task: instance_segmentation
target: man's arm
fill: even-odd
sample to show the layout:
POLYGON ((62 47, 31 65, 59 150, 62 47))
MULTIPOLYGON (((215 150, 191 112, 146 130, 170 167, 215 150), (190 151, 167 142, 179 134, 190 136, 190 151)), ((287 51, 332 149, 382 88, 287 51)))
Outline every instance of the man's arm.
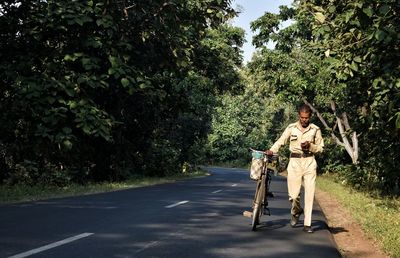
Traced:
POLYGON ((318 129, 315 136, 314 143, 310 143, 310 145, 309 150, 313 153, 319 153, 323 151, 324 146, 324 142, 322 136, 321 131, 322 130, 318 129))
POLYGON ((289 139, 291 132, 290 128, 288 126, 280 137, 273 145, 270 149, 273 153, 277 153, 282 146, 286 144, 288 139, 289 139))

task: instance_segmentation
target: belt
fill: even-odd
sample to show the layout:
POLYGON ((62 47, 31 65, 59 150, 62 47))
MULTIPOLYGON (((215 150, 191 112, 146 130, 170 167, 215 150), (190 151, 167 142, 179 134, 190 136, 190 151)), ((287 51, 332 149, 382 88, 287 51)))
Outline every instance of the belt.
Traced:
POLYGON ((291 153, 290 156, 292 158, 302 158, 311 157, 315 155, 312 153, 302 153, 304 154, 296 153, 291 153))

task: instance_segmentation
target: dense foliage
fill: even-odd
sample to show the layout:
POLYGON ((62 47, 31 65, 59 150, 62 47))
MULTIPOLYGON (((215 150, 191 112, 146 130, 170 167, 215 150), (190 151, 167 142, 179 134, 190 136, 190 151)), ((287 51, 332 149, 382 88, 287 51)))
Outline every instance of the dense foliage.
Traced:
POLYGON ((325 136, 326 150, 319 162, 322 171, 336 173, 346 182, 366 190, 378 190, 384 194, 400 194, 400 176, 397 168, 400 152, 400 130, 399 25, 400 2, 393 0, 371 1, 362 0, 352 1, 330 1, 312 0, 308 1, 294 1, 293 6, 282 6, 278 14, 267 13, 250 24, 257 33, 252 42, 258 48, 258 52, 247 66, 243 78, 247 85, 245 93, 240 96, 225 95, 222 99, 222 107, 217 109, 213 121, 213 130, 209 137, 210 151, 220 160, 239 160, 246 155, 246 148, 253 146, 267 149, 280 133, 278 129, 289 123, 289 116, 276 120, 272 119, 284 110, 291 110, 295 116, 294 107, 302 103, 310 104, 315 112, 314 122, 322 128, 325 136), (293 21, 288 27, 281 29, 281 23, 289 20, 293 21), (267 45, 271 40, 276 44, 274 50, 267 49, 267 45))
POLYGON ((179 171, 184 163, 194 157, 199 143, 206 137, 215 97, 219 93, 240 88, 237 78, 237 68, 241 63, 240 49, 244 35, 243 30, 226 25, 226 21, 236 15, 228 0, 175 0, 117 1, 99 0, 79 1, 5 0, 0 5, 0 76, 1 95, 0 110, 0 180, 4 182, 44 183, 62 185, 71 181, 84 182, 88 180, 121 180, 135 174, 162 175, 179 171))
POLYGON ((267 149, 276 139, 286 125, 296 119, 295 107, 301 103, 309 103, 317 114, 314 121, 323 129, 327 147, 320 161, 323 170, 337 173, 347 182, 364 189, 377 189, 391 194, 400 192, 400 179, 397 166, 400 155, 400 136, 399 21, 400 3, 395 0, 326 1, 322 0, 294 1, 293 5, 282 7, 279 14, 266 13, 251 24, 257 33, 253 42, 259 51, 242 70, 241 46, 244 40, 244 30, 230 26, 228 21, 236 15, 229 0, 140 0, 36 1, 4 0, 0 5, 0 99, 0 181, 4 183, 41 183, 63 185, 71 181, 80 182, 124 179, 136 175, 164 175, 187 169, 189 164, 204 158, 212 162, 249 161, 248 148, 267 149), (291 19, 291 25, 281 30, 281 23, 291 19), (270 39, 276 43, 275 50, 266 47, 270 39))
POLYGON ((326 170, 334 171, 342 174, 344 179, 364 189, 378 189, 387 193, 399 193, 400 179, 397 167, 400 150, 399 134, 400 96, 399 61, 399 17, 400 5, 398 1, 325 1, 316 0, 312 1, 294 1, 293 8, 282 7, 279 14, 266 13, 252 24, 253 28, 259 30, 259 34, 254 38, 254 43, 262 50, 269 40, 277 41, 276 51, 262 51, 264 66, 280 74, 278 77, 268 72, 267 80, 271 81, 276 93, 282 95, 288 100, 301 98, 305 102, 311 104, 320 115, 321 125, 326 129, 325 134, 333 136, 331 142, 338 145, 329 149, 325 156, 326 170), (294 24, 282 30, 278 30, 279 23, 292 18, 294 24), (353 163, 346 166, 345 159, 339 157, 345 150, 353 163), (276 61, 273 56, 286 56, 289 62, 276 61))
POLYGON ((212 123, 212 130, 208 136, 207 153, 210 162, 217 162, 219 163, 230 162, 236 165, 243 165, 248 163, 250 155, 249 148, 264 150, 273 143, 277 136, 293 118, 294 113, 290 105, 282 105, 278 98, 262 91, 266 89, 266 81, 262 75, 264 71, 263 69, 253 70, 247 68, 242 73, 243 79, 246 83, 246 88, 244 92, 238 95, 226 94, 220 97, 221 102, 214 112, 212 123))

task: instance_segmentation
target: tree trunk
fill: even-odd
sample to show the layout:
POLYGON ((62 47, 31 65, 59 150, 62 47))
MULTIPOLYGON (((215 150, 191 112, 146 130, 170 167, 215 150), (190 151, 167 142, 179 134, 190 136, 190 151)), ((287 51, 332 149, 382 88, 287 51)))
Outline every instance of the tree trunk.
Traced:
POLYGON ((309 106, 317 116, 326 129, 331 133, 331 136, 335 142, 337 144, 345 148, 346 152, 348 153, 352 160, 352 164, 357 164, 359 155, 358 156, 359 151, 358 144, 358 138, 356 132, 352 130, 349 123, 348 118, 346 112, 339 116, 336 111, 336 106, 334 101, 331 101, 331 108, 336 118, 336 124, 331 128, 327 123, 318 110, 312 105, 303 97, 303 102, 309 106), (338 127, 340 138, 336 136, 335 131, 338 127), (350 134, 351 136, 351 143, 349 139, 350 134))

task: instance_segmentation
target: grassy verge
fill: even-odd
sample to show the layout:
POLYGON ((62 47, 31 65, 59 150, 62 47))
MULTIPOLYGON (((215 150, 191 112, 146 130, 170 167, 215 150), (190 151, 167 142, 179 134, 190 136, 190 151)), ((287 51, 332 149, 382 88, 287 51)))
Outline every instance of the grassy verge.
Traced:
POLYGON ((164 183, 175 182, 175 181, 190 178, 204 176, 208 173, 199 169, 198 171, 186 174, 180 174, 161 178, 151 177, 141 177, 122 182, 118 182, 112 183, 108 182, 100 183, 92 183, 85 185, 72 184, 63 188, 51 187, 43 185, 30 186, 22 185, 16 185, 12 186, 0 185, 0 203, 9 203, 27 201, 32 201, 51 198, 56 198, 90 194, 120 190, 130 188, 140 187, 164 183))
POLYGON ((400 198, 385 198, 373 197, 366 193, 356 191, 347 186, 343 185, 335 179, 335 177, 327 175, 318 176, 318 187, 322 190, 331 194, 349 210, 354 218, 362 227, 365 233, 370 237, 376 240, 381 245, 384 250, 392 255, 392 257, 400 257, 400 198))

